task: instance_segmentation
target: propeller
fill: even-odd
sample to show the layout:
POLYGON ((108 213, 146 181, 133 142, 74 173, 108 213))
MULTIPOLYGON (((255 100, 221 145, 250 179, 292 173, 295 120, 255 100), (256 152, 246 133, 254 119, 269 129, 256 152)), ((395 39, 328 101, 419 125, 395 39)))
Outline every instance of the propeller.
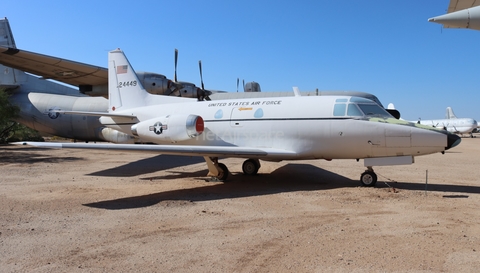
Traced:
POLYGON ((178 90, 180 90, 185 87, 180 83, 178 83, 177 78, 177 71, 178 53, 178 49, 175 49, 174 69, 174 80, 169 87, 170 91, 170 93, 165 95, 172 95, 173 93, 178 91, 179 96, 181 96, 181 92, 178 90))
POLYGON ((237 78, 237 85, 236 92, 238 93, 239 82, 239 78, 237 78))
POLYGON ((204 88, 205 90, 203 81, 202 68, 202 64, 200 59, 199 61, 199 66, 200 76, 201 82, 201 86, 204 91, 204 88))
POLYGON ((201 90, 197 95, 198 100, 201 100, 206 99, 204 100, 210 101, 209 95, 213 93, 205 89, 204 86, 202 70, 202 64, 200 59, 199 61, 199 67, 201 83, 201 90))
POLYGON ((177 70, 178 54, 178 49, 175 49, 174 67, 174 82, 178 82, 177 79, 177 70))

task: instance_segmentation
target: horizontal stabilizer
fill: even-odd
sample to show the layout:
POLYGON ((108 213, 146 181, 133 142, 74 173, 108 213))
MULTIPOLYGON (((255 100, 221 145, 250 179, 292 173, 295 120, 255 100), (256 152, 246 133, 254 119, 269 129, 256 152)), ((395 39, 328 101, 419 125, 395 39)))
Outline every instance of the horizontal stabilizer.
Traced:
POLYGON ((106 117, 110 117, 127 118, 134 119, 137 117, 133 115, 122 114, 118 114, 105 112, 96 112, 78 111, 74 111, 56 110, 55 109, 50 111, 62 114, 76 115, 95 116, 102 117, 102 116, 106 117))

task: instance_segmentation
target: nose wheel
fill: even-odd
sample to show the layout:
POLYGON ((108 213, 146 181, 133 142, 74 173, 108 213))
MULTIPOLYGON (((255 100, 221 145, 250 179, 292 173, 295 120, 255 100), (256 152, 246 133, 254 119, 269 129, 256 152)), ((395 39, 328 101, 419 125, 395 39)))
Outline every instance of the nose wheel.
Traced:
POLYGON ((377 181, 377 176, 371 167, 367 167, 367 170, 363 173, 361 175, 360 181, 363 186, 370 187, 374 187, 377 181))

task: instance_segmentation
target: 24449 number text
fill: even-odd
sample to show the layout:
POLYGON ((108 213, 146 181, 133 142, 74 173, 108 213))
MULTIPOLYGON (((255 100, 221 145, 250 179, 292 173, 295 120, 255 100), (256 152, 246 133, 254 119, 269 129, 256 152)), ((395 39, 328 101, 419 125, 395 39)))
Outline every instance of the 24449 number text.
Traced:
POLYGON ((128 81, 124 82, 119 82, 117 86, 117 88, 127 87, 132 86, 137 86, 137 81, 128 81))

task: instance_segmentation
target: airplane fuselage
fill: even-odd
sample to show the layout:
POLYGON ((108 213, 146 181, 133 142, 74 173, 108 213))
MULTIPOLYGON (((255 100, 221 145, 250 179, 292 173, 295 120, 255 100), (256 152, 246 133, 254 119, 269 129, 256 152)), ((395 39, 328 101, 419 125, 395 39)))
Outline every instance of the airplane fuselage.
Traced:
MULTIPOLYGON (((264 147, 288 150, 297 152, 288 159, 337 159, 406 156, 415 156, 444 151, 448 144, 446 135, 438 130, 425 130, 425 127, 412 123, 396 120, 377 104, 367 99, 348 96, 321 96, 317 97, 296 97, 264 98, 220 101, 182 102, 155 105, 116 112, 123 114, 132 114, 138 118, 129 120, 103 116, 100 120, 105 126, 132 135, 132 126, 135 126, 135 133, 143 140, 161 144, 175 143, 181 145, 264 147), (166 117, 173 118, 188 115, 200 116, 203 120, 205 128, 199 136, 179 140, 167 138, 168 130, 175 127, 185 127, 185 123, 177 124, 168 124, 166 117), (160 122, 165 127, 161 134, 153 128, 160 122), (375 111, 374 115, 366 116, 360 110, 363 106, 366 111, 375 111)), ((277 160, 273 154, 271 157, 262 159, 277 160)))

